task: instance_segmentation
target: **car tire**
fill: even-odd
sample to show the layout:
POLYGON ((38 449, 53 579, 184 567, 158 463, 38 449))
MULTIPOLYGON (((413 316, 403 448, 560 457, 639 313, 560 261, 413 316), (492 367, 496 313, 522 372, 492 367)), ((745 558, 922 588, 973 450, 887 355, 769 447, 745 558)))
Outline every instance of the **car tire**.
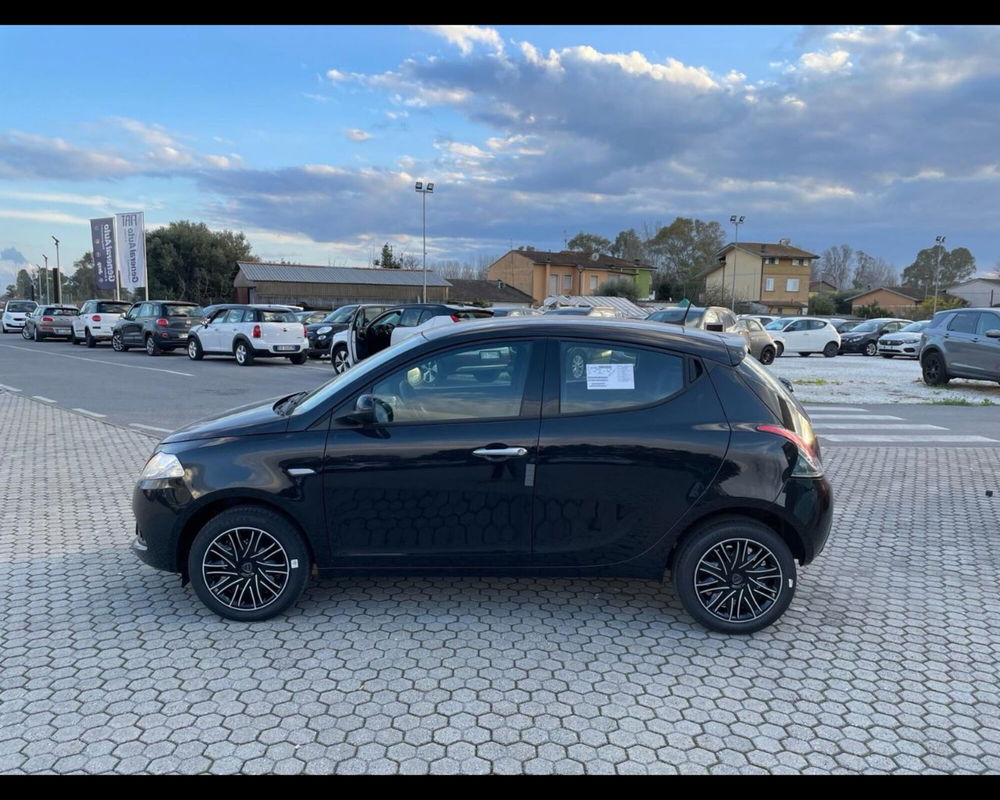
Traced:
POLYGON ((938 352, 932 352, 927 354, 921 359, 922 373, 922 377, 925 384, 931 386, 945 386, 950 380, 943 358, 938 352))
POLYGON ((86 344, 86 347, 92 349, 96 347, 97 342, 92 335, 88 327, 87 329, 86 327, 84 340, 86 344))
POLYGON ((78 340, 76 336, 75 331, 70 334, 69 341, 73 346, 78 345, 80 340, 78 340))
POLYGON ((787 543, 772 529, 757 521, 742 517, 728 517, 711 521, 696 529, 683 543, 675 558, 672 571, 675 588, 685 610, 703 626, 713 631, 730 634, 749 634, 767 627, 781 617, 792 601, 797 579, 794 557, 787 543))
POLYGON ((839 352, 839 346, 836 342, 832 342, 832 341, 827 343, 823 350, 823 356, 827 358, 832 358, 837 356, 839 352))
POLYGON ((197 596, 208 608, 221 617, 244 622, 268 620, 284 612, 299 600, 309 580, 310 570, 309 552, 298 529, 283 516, 271 510, 254 506, 238 506, 222 512, 208 521, 196 535, 187 558, 188 575, 197 596))
POLYGON ((31 340, 32 338, 31 334, 29 334, 26 324, 21 331, 22 338, 26 340, 31 340))
POLYGON ((775 348, 767 345, 761 352, 759 358, 760 364, 769 365, 773 363, 776 356, 775 348))
POLYGON ((775 342, 776 352, 776 357, 782 357, 784 350, 784 345, 780 342, 775 342))
POLYGON ((874 357, 878 351, 876 342, 870 342, 866 344, 862 352, 864 356, 870 357, 874 357))
POLYGON ((341 374, 349 369, 349 356, 347 348, 343 346, 338 346, 331 351, 331 364, 333 369, 336 374, 341 374))
POLYGON ((152 335, 147 335, 145 338, 145 350, 148 356, 154 357, 160 355, 161 349, 155 339, 152 335))
POLYGON ((120 332, 113 332, 111 340, 112 349, 117 352, 125 352, 129 350, 129 346, 125 345, 120 332))
POLYGON ((254 361, 254 353, 252 347, 248 345, 245 341, 241 340, 234 345, 234 355, 236 362, 239 366, 251 366, 254 361))
POLYGON ((298 353, 288 357, 290 362, 294 365, 301 365, 305 364, 308 359, 307 353, 298 353))
POLYGON ((197 337, 192 336, 188 341, 187 352, 189 359, 197 361, 203 360, 204 352, 197 337))

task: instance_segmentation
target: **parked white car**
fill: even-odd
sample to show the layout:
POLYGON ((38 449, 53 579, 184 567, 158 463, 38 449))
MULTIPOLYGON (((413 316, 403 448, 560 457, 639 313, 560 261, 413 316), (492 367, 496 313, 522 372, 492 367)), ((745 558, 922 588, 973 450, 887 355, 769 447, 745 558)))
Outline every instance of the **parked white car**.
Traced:
POLYGON ((93 349, 100 340, 110 342, 113 328, 118 319, 130 309, 131 303, 118 301, 93 299, 85 302, 81 308, 79 315, 73 318, 71 343, 75 345, 84 341, 88 347, 93 349))
POLYGON ((795 352, 802 356, 808 356, 814 353, 821 353, 826 357, 833 357, 838 354, 840 347, 840 335, 829 320, 816 317, 784 317, 775 320, 764 327, 780 347, 778 355, 795 352))
POLYGON ((24 326, 25 322, 25 316, 36 309, 38 304, 30 300, 10 300, 6 304, 2 315, 0 325, 4 334, 11 333, 20 332, 24 326))
POLYGON ((206 355, 224 355, 234 357, 239 366, 250 366, 256 358, 286 357, 294 364, 303 364, 307 361, 308 341, 305 326, 295 318, 294 313, 283 308, 240 304, 227 304, 216 309, 206 321, 191 328, 188 337, 187 350, 190 360, 200 360, 206 355))

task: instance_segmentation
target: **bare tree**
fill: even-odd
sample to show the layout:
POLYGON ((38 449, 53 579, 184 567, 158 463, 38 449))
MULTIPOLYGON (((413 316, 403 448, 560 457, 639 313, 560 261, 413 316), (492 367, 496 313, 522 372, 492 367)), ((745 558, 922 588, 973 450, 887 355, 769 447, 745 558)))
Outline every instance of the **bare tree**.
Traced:
POLYGON ((856 265, 853 278, 853 287, 860 289, 874 289, 884 286, 894 286, 898 280, 898 270, 880 257, 873 256, 858 249, 855 254, 856 265))
POLYGON ((841 290, 847 288, 851 278, 854 258, 854 251, 850 246, 844 244, 837 246, 829 247, 824 251, 814 274, 814 280, 824 280, 841 290))

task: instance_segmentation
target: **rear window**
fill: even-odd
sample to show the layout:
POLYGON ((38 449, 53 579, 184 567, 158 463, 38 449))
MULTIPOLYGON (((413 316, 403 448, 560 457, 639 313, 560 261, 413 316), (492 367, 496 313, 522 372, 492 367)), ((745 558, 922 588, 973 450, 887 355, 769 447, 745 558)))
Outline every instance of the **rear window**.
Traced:
POLYGON ((457 310, 452 312, 452 315, 460 319, 475 319, 490 318, 493 316, 493 312, 485 309, 479 310, 457 310))
POLYGON ((261 319, 262 322, 269 322, 286 323, 290 322, 294 323, 298 321, 292 312, 268 311, 260 311, 261 319))
POLYGON ((43 315, 56 316, 74 316, 78 314, 78 310, 74 308, 46 308, 43 313, 43 315))
POLYGON ((33 302, 7 302, 6 311, 11 312, 29 312, 35 309, 38 306, 33 302))
POLYGON ((646 319, 666 323, 681 324, 682 320, 686 327, 700 327, 701 321, 705 313, 705 309, 692 309, 688 312, 686 308, 673 308, 656 311, 650 314, 646 319))
POLYGON ((195 305, 176 305, 171 304, 163 306, 168 316, 177 317, 200 317, 204 315, 204 311, 202 307, 195 305))
POLYGON ((125 314, 131 305, 127 303, 112 302, 98 302, 96 306, 95 313, 120 314, 125 314))

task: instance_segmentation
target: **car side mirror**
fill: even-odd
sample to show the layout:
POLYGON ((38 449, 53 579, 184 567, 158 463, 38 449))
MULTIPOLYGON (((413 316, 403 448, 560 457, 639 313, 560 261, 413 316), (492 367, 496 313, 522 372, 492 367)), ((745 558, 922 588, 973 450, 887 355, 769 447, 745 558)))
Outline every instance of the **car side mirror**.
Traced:
POLYGON ((365 426, 386 424, 393 421, 393 411, 389 404, 370 394, 362 394, 357 399, 353 413, 340 418, 345 423, 365 426))
POLYGON ((1000 329, 990 329, 985 332, 985 335, 989 338, 1000 339, 1000 329))

